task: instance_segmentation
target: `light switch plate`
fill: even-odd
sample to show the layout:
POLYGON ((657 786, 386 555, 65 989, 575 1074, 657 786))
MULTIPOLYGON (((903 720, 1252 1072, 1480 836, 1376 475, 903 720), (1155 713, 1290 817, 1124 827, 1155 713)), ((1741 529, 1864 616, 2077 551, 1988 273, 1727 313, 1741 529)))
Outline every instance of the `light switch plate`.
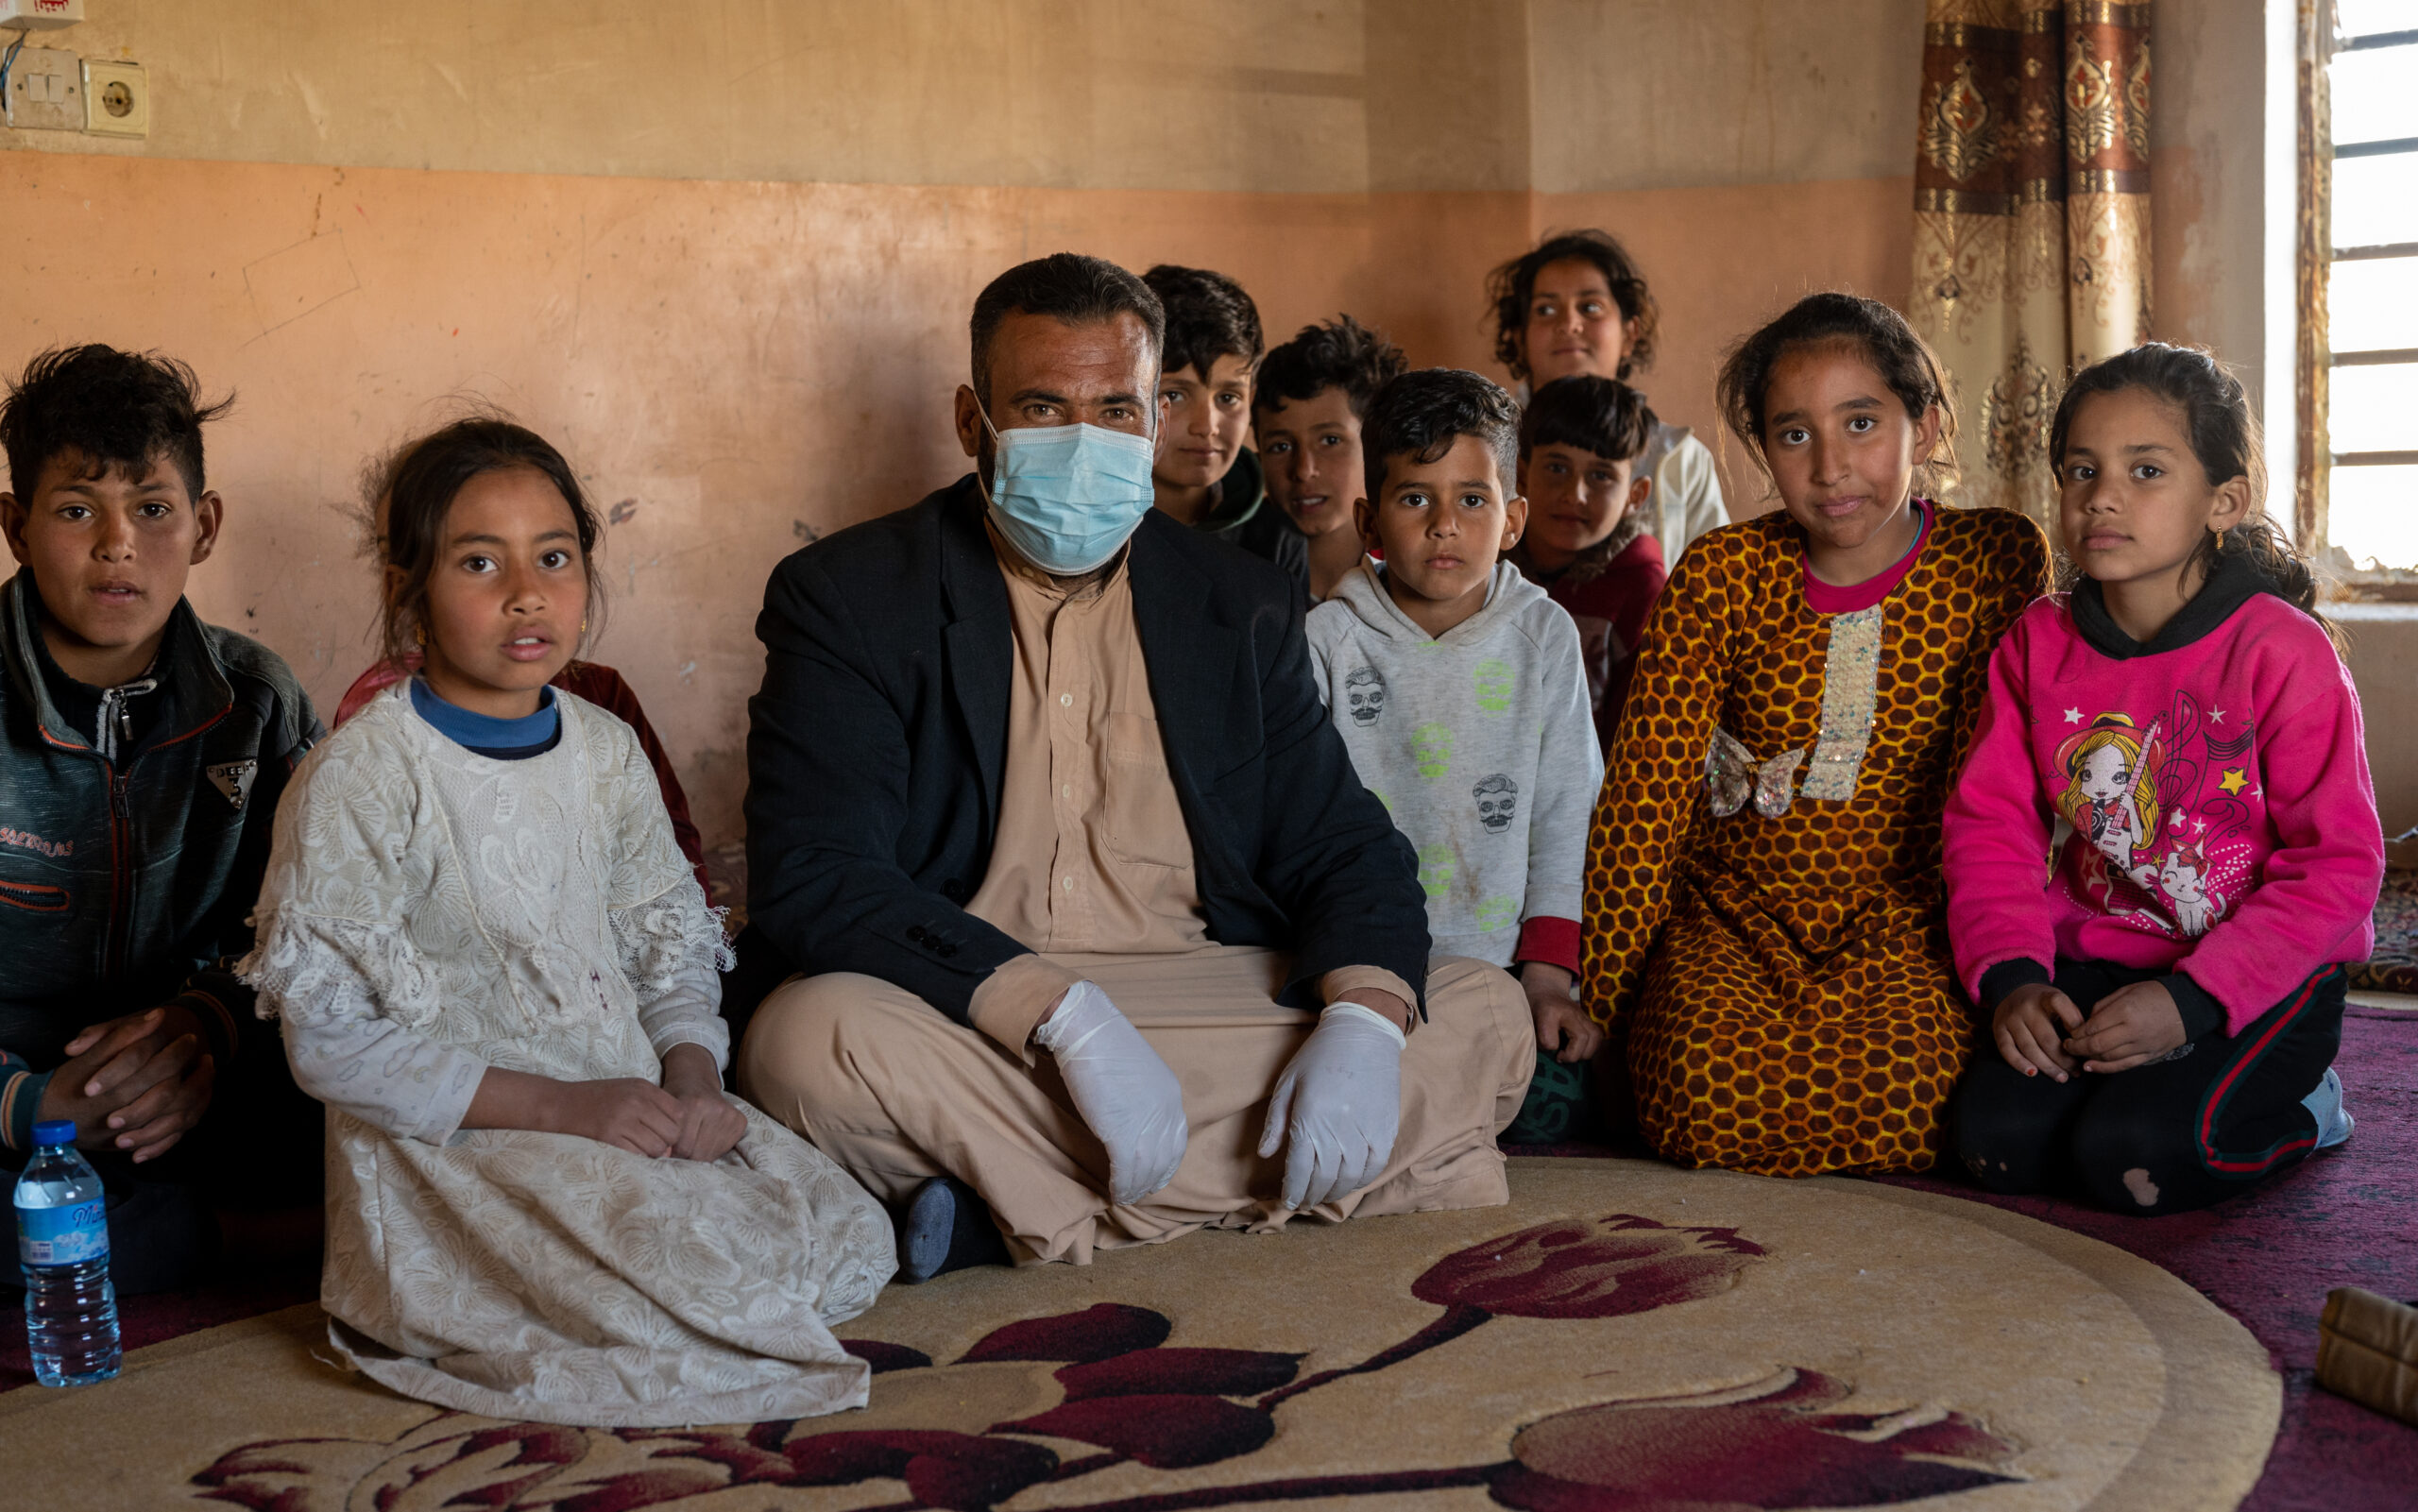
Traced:
POLYGON ((88 134, 133 137, 147 137, 151 113, 146 72, 142 64, 130 62, 86 59, 83 66, 85 117, 84 129, 88 134))
POLYGON ((26 47, 20 49, 9 72, 5 108, 7 124, 16 128, 81 131, 84 127, 83 87, 77 54, 68 50, 26 47))

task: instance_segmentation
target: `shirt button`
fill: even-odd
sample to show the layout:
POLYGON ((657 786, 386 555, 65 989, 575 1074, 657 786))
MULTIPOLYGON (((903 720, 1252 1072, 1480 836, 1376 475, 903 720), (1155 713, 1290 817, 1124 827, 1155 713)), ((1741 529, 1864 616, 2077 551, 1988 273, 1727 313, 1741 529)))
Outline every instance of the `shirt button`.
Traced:
POLYGON ((1071 706, 1072 700, 1071 693, 1062 693, 1059 701, 1063 706, 1071 706))
POLYGON ((1069 892, 1073 891, 1075 884, 1074 878, 1070 875, 1062 878, 1062 885, 1064 890, 1069 892))
POLYGON ((1063 798, 1071 798, 1072 790, 1070 784, 1066 785, 1062 785, 1061 794, 1063 798))

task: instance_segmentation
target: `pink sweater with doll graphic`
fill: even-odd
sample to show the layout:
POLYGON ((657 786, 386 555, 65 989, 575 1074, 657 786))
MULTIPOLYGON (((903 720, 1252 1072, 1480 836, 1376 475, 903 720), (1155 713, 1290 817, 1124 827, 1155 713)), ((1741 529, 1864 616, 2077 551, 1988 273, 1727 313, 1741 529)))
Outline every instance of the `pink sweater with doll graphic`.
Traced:
POLYGON ((1984 977, 2001 996, 2010 963, 2034 962, 2015 975, 2042 981, 2057 957, 2171 970, 2188 980, 2175 995, 2188 1027, 2193 985, 2222 1011, 2223 1032, 2236 1034, 2324 965, 2367 959, 2385 858, 2355 687, 2322 626, 2263 587, 2246 563, 2227 563, 2154 641, 2135 644, 2109 620, 2093 585, 2033 603, 1996 650, 1976 738, 1944 819, 1945 878, 1952 949, 1960 979, 1985 1008, 1984 977))

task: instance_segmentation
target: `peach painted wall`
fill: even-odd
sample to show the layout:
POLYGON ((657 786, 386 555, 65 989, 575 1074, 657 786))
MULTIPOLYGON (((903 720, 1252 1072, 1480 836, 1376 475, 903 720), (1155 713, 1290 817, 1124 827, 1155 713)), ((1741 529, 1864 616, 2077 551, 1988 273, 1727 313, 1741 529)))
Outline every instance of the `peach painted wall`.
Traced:
POLYGON ((1628 237, 1652 272, 1670 334, 1649 392, 1677 420, 1709 426, 1711 376, 1720 345, 1801 289, 1838 283, 1901 297, 1907 264, 1903 179, 1559 195, 1482 192, 1338 195, 831 185, 397 170, 15 153, 0 155, 0 265, 13 267, 0 368, 55 342, 99 340, 181 354, 240 404, 210 437, 211 479, 230 502, 226 546, 196 577, 194 599, 209 618, 251 631, 290 659, 324 705, 366 664, 374 577, 355 553, 354 483, 365 457, 475 398, 506 407, 559 442, 613 514, 604 551, 613 607, 596 654, 630 676, 679 763, 710 840, 737 836, 746 700, 761 673, 752 625, 766 571, 803 539, 909 503, 961 472, 946 400, 963 372, 965 313, 982 281, 1020 258, 1072 246, 1137 265, 1173 258, 1228 269, 1254 292, 1272 334, 1344 308, 1392 331, 1419 361, 1491 367, 1480 287, 1484 270, 1547 226, 1605 223, 1628 237))

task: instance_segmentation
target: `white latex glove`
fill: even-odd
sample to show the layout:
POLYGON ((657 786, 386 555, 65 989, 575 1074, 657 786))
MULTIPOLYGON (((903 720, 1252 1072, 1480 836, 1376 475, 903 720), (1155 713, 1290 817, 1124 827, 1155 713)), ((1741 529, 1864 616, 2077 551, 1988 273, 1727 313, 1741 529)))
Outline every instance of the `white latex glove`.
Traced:
POLYGON ((1178 1079, 1154 1049, 1097 985, 1086 979, 1068 989, 1050 1016, 1034 1031, 1034 1042, 1053 1056, 1079 1113, 1107 1149, 1111 1165, 1110 1197, 1117 1204, 1135 1203, 1171 1182, 1186 1148, 1188 1130, 1178 1079))
POLYGON ((1265 1159, 1289 1139, 1284 1181, 1284 1202, 1288 1209, 1315 1206, 1353 1192, 1373 1181, 1390 1157, 1400 1125, 1400 1062, 1407 1038, 1399 1025, 1363 1005, 1341 1001, 1326 1008, 1316 1029, 1286 1065, 1272 1096, 1258 1153, 1265 1159))

